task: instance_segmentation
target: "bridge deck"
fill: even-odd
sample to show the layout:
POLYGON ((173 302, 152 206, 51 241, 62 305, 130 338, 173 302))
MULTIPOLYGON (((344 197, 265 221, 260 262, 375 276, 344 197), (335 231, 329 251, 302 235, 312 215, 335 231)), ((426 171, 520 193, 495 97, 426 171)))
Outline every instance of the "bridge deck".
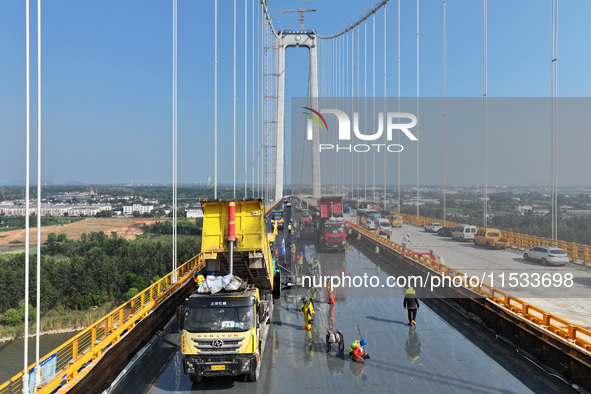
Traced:
MULTIPOLYGON (((302 330, 303 318, 297 311, 295 300, 306 292, 301 288, 285 292, 277 302, 263 360, 260 381, 253 383, 247 382, 242 378, 232 379, 225 378, 205 379, 199 384, 194 384, 183 374, 179 346, 180 334, 172 327, 149 353, 141 360, 115 392, 129 393, 150 391, 154 393, 174 391, 187 392, 203 389, 213 392, 235 390, 246 393, 289 392, 301 391, 322 393, 403 391, 407 392, 482 393, 568 392, 569 386, 545 374, 487 331, 444 305, 428 299, 419 311, 416 331, 406 325, 406 313, 402 306, 402 292, 401 288, 385 289, 349 288, 339 294, 333 312, 335 327, 343 331, 347 347, 357 336, 357 323, 368 340, 367 349, 372 358, 364 366, 338 356, 335 348, 328 355, 325 351, 324 338, 327 331, 322 321, 331 326, 330 305, 319 301, 313 330, 309 333, 302 330)), ((375 263, 352 249, 343 254, 321 254, 319 258, 323 270, 345 269, 348 275, 378 275, 383 281, 388 274, 382 270, 378 273, 375 263), (339 255, 346 263, 339 264, 339 255)), ((311 259, 312 247, 305 247, 307 259, 311 259)))

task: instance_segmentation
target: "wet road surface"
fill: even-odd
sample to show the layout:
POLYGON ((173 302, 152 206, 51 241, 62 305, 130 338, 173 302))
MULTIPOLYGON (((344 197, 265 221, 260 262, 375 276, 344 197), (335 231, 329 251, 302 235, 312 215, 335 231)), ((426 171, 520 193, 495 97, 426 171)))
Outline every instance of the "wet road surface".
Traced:
MULTIPOLYGON (((321 289, 315 303, 316 314, 312 332, 302 331, 303 317, 299 310, 299 299, 304 295, 309 295, 311 289, 295 288, 284 291, 276 303, 263 358, 260 380, 256 382, 247 382, 245 377, 231 378, 205 378, 200 384, 193 384, 183 373, 179 346, 180 334, 173 325, 127 376, 123 383, 112 391, 119 393, 153 393, 206 391, 212 393, 233 391, 243 393, 378 393, 389 392, 422 393, 494 393, 571 392, 568 386, 544 373, 490 333, 454 310, 432 300, 425 300, 418 312, 416 329, 407 325, 406 312, 402 306, 403 292, 402 288, 345 288, 336 292, 336 306, 326 304, 326 293, 321 289), (347 350, 352 341, 359 338, 357 325, 368 342, 366 349, 371 356, 365 365, 352 362, 347 354, 343 357, 337 353, 336 344, 327 354, 325 342, 327 328, 342 330, 347 350)), ((352 247, 344 253, 318 254, 323 274, 376 275, 385 283, 389 268, 378 269, 376 264, 352 247)), ((302 246, 308 261, 313 261, 316 248, 311 244, 302 246)))

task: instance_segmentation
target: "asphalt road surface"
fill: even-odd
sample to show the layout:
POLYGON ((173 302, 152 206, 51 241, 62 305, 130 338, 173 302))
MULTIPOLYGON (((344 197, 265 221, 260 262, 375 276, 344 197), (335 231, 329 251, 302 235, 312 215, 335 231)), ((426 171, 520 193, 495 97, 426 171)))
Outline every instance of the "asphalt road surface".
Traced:
MULTIPOLYGON (((200 384, 194 384, 183 373, 179 346, 180 334, 174 324, 129 372, 121 384, 111 392, 120 393, 210 392, 271 393, 376 393, 393 392, 416 393, 484 393, 571 392, 569 386, 543 372, 489 332, 449 307, 425 300, 418 312, 416 329, 407 325, 406 312, 402 306, 403 288, 347 288, 336 291, 336 304, 332 307, 326 303, 326 292, 319 290, 315 304, 316 315, 312 331, 302 331, 303 317, 299 310, 299 298, 310 293, 310 289, 299 287, 284 291, 276 304, 262 362, 260 379, 256 382, 248 382, 243 376, 235 378, 205 378, 200 384), (326 352, 325 338, 328 327, 343 331, 347 349, 352 341, 359 338, 358 327, 368 344, 365 349, 372 356, 365 365, 352 362, 348 355, 339 355, 334 344, 330 352, 326 352)), ((309 242, 300 245, 308 261, 318 256, 323 274, 376 275, 384 281, 388 274, 395 274, 378 268, 375 262, 350 246, 345 253, 327 254, 316 254, 315 246, 309 242)), ((280 231, 278 243, 284 234, 280 231)))

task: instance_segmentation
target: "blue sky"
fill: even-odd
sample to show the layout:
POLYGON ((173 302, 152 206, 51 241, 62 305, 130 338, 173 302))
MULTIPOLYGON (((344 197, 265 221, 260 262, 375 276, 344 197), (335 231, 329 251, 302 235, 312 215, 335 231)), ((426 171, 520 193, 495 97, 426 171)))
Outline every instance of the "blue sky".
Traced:
MULTIPOLYGON (((168 0, 46 0, 42 2, 42 73, 43 179, 55 183, 74 181, 85 183, 171 183, 172 172, 172 1, 168 0)), ((178 97, 179 183, 205 182, 213 173, 213 1, 178 0, 178 97)), ((490 1, 488 11, 488 94, 494 97, 544 97, 550 95, 551 73, 551 1, 490 1)), ((25 2, 14 0, 1 0, 0 7, 0 133, 3 148, 0 157, 0 185, 24 181, 25 99, 25 2)), ((447 0, 447 96, 479 98, 482 94, 482 0, 447 0)), ((559 95, 565 97, 588 97, 591 92, 591 46, 590 1, 568 1, 559 3, 559 95)), ((219 182, 232 183, 232 75, 233 1, 220 0, 218 50, 219 182)), ((319 34, 330 34, 345 27, 376 2, 344 0, 306 1, 270 0, 270 6, 276 29, 299 29, 299 15, 273 13, 278 9, 317 8, 317 13, 306 13, 305 28, 315 28, 319 34)), ((420 4, 420 96, 439 97, 442 93, 442 1, 423 0, 420 4)), ((559 176, 561 184, 590 184, 584 173, 572 169, 591 168, 586 148, 591 142, 585 127, 560 131, 559 176)), ((416 2, 403 0, 401 14, 401 50, 402 96, 416 95, 416 2)), ((243 185, 244 91, 244 0, 238 0, 237 131, 238 135, 237 182, 243 185)), ((289 50, 285 93, 288 98, 306 96, 308 53, 304 50, 289 50)), ((396 96, 397 2, 393 0, 387 6, 387 96, 396 96)), ((36 1, 31 2, 32 133, 32 153, 35 157, 36 121, 36 1)), ((376 15, 376 96, 383 96, 383 11, 376 15)), ((549 167, 540 174, 519 173, 519 177, 502 166, 504 176, 489 176, 490 183, 550 182, 549 167)), ((427 157, 422 162, 421 183, 440 184, 441 178, 438 160, 427 157)), ((253 50, 250 35, 248 39, 249 127, 250 132, 252 53, 258 62, 262 52, 253 50)), ((476 184, 482 181, 476 170, 473 175, 448 174, 448 183, 476 184)), ((548 127, 527 149, 550 153, 548 127)), ((482 148, 477 137, 459 148, 476 155, 482 148)), ((401 182, 414 183, 414 169, 408 168, 401 182)), ((371 19, 368 23, 368 56, 371 60, 371 19)), ((490 153, 488 159, 506 163, 503 157, 490 153)), ((372 67, 368 67, 368 93, 370 97, 372 67)), ((252 2, 248 0, 249 35, 252 2)), ((493 144, 504 145, 500 136, 493 144)), ((290 140, 288 117, 286 141, 290 140)), ((249 133, 249 163, 252 150, 249 133)), ((435 140, 423 144, 438 146, 435 140)))

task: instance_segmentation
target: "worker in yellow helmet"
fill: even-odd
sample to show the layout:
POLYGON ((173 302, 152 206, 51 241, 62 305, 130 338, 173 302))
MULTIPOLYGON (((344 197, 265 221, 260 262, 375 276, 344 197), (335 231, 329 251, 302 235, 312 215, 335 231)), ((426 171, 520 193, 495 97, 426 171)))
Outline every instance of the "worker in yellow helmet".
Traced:
POLYGON ((419 301, 416 296, 416 293, 412 286, 409 286, 405 293, 404 301, 403 302, 403 306, 408 312, 408 326, 417 326, 415 321, 418 309, 419 309, 420 305, 419 301))

